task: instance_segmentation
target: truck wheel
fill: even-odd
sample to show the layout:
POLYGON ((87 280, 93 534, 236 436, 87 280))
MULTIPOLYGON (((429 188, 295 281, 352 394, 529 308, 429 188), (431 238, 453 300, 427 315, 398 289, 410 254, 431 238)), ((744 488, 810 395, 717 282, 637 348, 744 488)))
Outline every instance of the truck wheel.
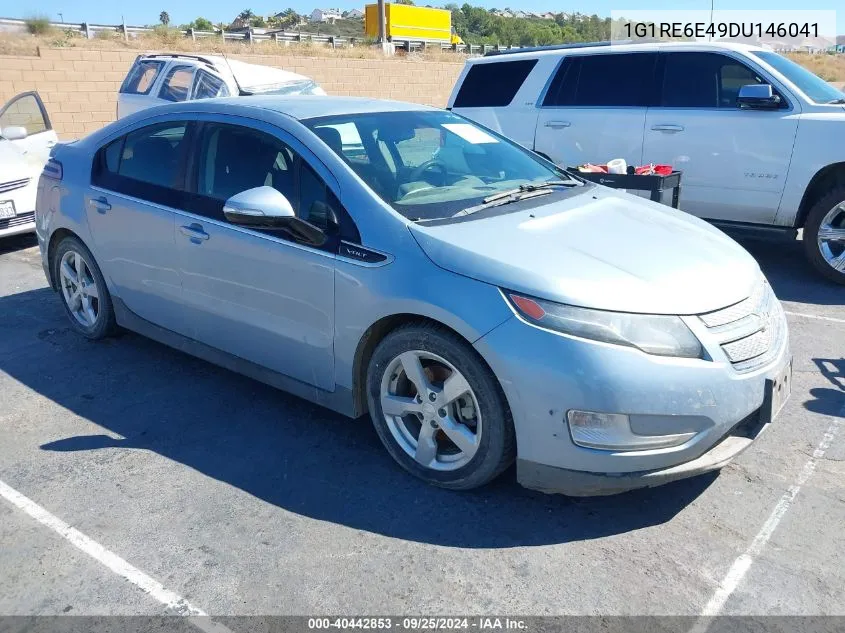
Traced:
POLYGON ((496 378, 470 345, 445 328, 434 324, 416 323, 398 328, 381 341, 374 352, 367 371, 368 403, 375 428, 384 446, 397 463, 408 472, 433 485, 458 490, 465 490, 478 487, 492 480, 511 464, 515 456, 515 439, 512 418, 496 378))
POLYGON ((825 277, 834 282, 845 285, 845 184, 839 184, 815 203, 810 210, 805 224, 803 241, 806 255, 812 265, 825 277))

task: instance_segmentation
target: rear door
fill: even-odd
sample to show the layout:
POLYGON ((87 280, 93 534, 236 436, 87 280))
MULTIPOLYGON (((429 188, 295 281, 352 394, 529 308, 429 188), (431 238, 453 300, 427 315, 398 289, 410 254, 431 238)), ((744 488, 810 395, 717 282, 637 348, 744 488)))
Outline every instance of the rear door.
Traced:
POLYGON ((657 53, 649 52, 636 53, 625 52, 567 56, 562 59, 541 104, 535 135, 535 150, 549 157, 556 163, 563 166, 575 166, 585 163, 606 163, 613 158, 624 158, 629 165, 639 164, 642 158, 643 132, 648 104, 652 98, 657 53))
POLYGON ((185 333, 181 282, 178 269, 174 236, 175 210, 185 206, 185 154, 192 128, 191 122, 178 120, 153 123, 111 141, 98 150, 92 168, 92 184, 85 199, 87 220, 94 239, 94 252, 104 274, 110 281, 116 295, 137 315, 155 324, 180 333, 185 333))
POLYGON ((650 108, 646 119, 644 157, 649 162, 670 164, 682 171, 680 206, 684 211, 709 219, 768 224, 773 222, 781 199, 799 122, 799 103, 782 93, 782 107, 774 110, 740 109, 735 101, 740 87, 749 84, 772 83, 761 71, 750 66, 746 60, 720 52, 675 51, 661 53, 662 87, 660 100, 656 107, 650 108))
POLYGON ((25 160, 40 169, 48 159, 50 151, 57 141, 57 136, 52 127, 46 108, 37 92, 27 92, 15 96, 0 109, 0 135, 11 136, 7 128, 24 128, 27 136, 10 141, 23 152, 25 160), (5 129, 8 134, 2 134, 5 129))

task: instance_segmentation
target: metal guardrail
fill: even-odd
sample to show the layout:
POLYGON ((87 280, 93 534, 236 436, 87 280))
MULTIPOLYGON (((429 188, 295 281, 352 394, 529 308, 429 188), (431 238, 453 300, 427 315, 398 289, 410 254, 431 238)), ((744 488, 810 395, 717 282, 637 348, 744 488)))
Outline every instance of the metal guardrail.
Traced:
MULTIPOLYGON (((183 36, 194 40, 216 38, 226 41, 237 41, 253 43, 270 42, 286 45, 304 43, 322 44, 332 48, 360 46, 364 44, 364 38, 346 38, 338 36, 280 30, 257 34, 254 30, 234 31, 219 30, 211 31, 201 31, 192 29, 182 30, 173 29, 183 36)), ((99 33, 112 33, 121 35, 126 39, 143 34, 155 32, 155 28, 122 24, 114 25, 87 23, 50 22, 48 26, 63 31, 70 31, 92 40, 99 33)), ((465 53, 472 55, 484 54, 494 50, 502 50, 519 47, 504 47, 485 45, 452 44, 441 40, 393 40, 395 48, 409 52, 415 52, 437 47, 441 50, 465 53)), ((27 20, 0 17, 0 31, 27 31, 27 20)))

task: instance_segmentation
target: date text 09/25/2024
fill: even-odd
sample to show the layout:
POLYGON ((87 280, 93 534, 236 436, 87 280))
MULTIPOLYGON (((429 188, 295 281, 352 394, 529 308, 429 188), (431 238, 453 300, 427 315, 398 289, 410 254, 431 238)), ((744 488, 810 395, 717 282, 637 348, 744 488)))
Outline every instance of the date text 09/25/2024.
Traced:
POLYGON ((526 621, 519 618, 497 617, 422 617, 404 616, 402 617, 317 617, 308 619, 308 630, 328 630, 332 629, 351 630, 387 630, 394 629, 408 631, 454 630, 476 630, 483 631, 506 630, 528 630, 526 621))

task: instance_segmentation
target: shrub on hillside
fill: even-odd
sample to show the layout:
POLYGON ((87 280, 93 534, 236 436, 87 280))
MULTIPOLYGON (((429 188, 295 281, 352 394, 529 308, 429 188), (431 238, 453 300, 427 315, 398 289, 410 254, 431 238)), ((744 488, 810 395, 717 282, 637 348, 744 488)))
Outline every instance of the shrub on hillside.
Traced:
POLYGON ((25 19, 26 30, 33 35, 44 35, 50 32, 52 29, 49 18, 44 16, 34 16, 25 19))

